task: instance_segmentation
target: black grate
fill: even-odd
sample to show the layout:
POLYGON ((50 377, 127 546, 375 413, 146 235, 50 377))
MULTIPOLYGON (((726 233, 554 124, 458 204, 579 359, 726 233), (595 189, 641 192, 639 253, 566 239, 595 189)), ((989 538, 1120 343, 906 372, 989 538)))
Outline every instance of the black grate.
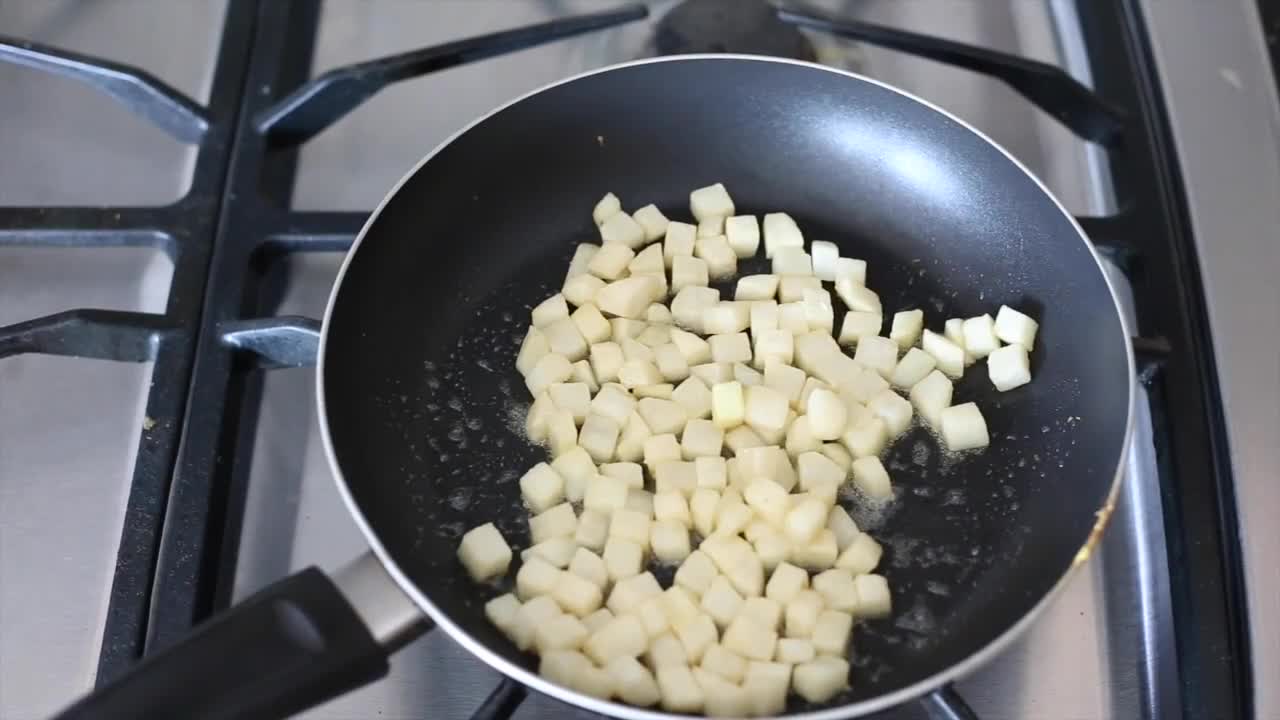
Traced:
MULTIPOLYGON (((117 677, 145 653, 167 646, 228 601, 236 560, 261 375, 253 370, 313 363, 319 326, 306 318, 257 318, 265 268, 284 253, 346 250, 368 213, 288 211, 299 146, 390 84, 469 62, 642 18, 646 8, 635 6, 483 36, 340 68, 307 81, 319 23, 319 2, 229 1, 209 106, 204 108, 141 70, 0 36, 0 59, 75 77, 119 101, 171 135, 199 147, 189 194, 171 206, 135 208, 0 208, 0 245, 155 246, 169 253, 175 266, 168 304, 163 315, 84 308, 0 328, 0 357, 32 353, 155 363, 146 415, 182 419, 144 430, 135 467, 98 667, 99 686, 117 677)), ((1097 89, 1090 90, 1053 66, 982 48, 795 8, 778 13, 782 20, 977 71, 1001 79, 1078 135, 1106 148, 1121 211, 1113 216, 1079 218, 1092 240, 1127 270, 1135 291, 1141 336, 1134 341, 1152 392, 1167 526, 1179 665, 1188 715, 1248 718, 1251 682, 1230 471, 1199 277, 1169 131, 1136 0, 1081 0, 1079 10, 1097 89)), ((482 705, 479 717, 510 718, 527 691, 506 679, 482 705)), ((934 696, 932 711, 944 716, 972 717, 950 690, 934 696)))

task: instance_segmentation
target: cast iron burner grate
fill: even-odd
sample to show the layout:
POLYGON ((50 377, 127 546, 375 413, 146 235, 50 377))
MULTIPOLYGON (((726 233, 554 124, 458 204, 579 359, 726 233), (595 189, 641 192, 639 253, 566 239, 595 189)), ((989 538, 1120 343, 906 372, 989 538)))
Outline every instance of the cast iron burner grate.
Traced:
MULTIPOLYGON (((236 562, 250 448, 257 417, 258 370, 314 363, 319 323, 298 317, 256 318, 264 269, 284 254, 346 250, 368 213, 287 210, 300 146, 390 84, 524 48, 645 18, 647 9, 639 5, 490 34, 342 67, 308 80, 321 9, 318 2, 229 0, 209 105, 203 107, 140 69, 0 36, 0 59, 78 79, 117 101, 180 141, 198 147, 190 191, 172 205, 153 207, 0 207, 0 245, 94 247, 148 245, 166 251, 175 264, 167 308, 158 314, 90 309, 72 310, 0 328, 0 357, 35 354, 154 363, 146 416, 181 420, 144 428, 135 464, 97 671, 98 685, 111 682, 144 655, 168 646, 227 603, 236 562)), ((1134 340, 1157 420, 1156 448, 1168 528, 1172 599, 1184 709, 1189 716, 1249 717, 1248 649, 1224 429, 1219 416, 1206 319, 1182 190, 1147 38, 1135 0, 1081 0, 1078 11, 1097 89, 1091 91, 1054 66, 966 44, 789 7, 766 22, 763 3, 743 11, 761 27, 802 26, 950 64, 1001 79, 1076 134, 1105 148, 1121 211, 1111 216, 1078 218, 1095 244, 1125 269, 1134 288, 1141 336, 1134 340)), ((655 43, 665 51, 740 50, 804 57, 812 50, 789 31, 762 45, 743 32, 725 39, 686 37, 702 13, 724 3, 690 0, 661 25, 655 43)), ((505 679, 477 711, 476 718, 510 718, 526 695, 526 688, 505 679)), ((973 717, 953 690, 947 689, 926 708, 937 717, 973 717)))

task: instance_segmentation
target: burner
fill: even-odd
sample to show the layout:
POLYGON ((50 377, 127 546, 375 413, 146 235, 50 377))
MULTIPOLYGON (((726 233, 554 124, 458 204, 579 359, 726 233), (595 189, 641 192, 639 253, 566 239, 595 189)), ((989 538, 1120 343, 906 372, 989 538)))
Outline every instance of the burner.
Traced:
POLYGON ((812 61, 817 59, 812 45, 797 28, 778 19, 772 6, 763 0, 685 0, 664 16, 658 24, 654 42, 657 51, 663 55, 697 53, 742 53, 775 56, 812 61))

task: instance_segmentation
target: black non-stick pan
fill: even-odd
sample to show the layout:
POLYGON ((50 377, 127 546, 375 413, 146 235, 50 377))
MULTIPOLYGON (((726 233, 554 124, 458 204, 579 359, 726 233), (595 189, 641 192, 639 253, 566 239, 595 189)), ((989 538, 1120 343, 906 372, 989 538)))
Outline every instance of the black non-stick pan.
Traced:
MULTIPOLYGON (((1129 430, 1134 373, 1128 335, 1098 259, 1072 218, 1016 160, 956 118, 884 84, 815 65, 755 57, 687 56, 629 64, 573 78, 523 97, 481 119, 437 149, 408 175, 376 211, 348 256, 325 317, 318 382, 321 423, 338 484, 374 553, 331 581, 315 569, 283 581, 201 627, 187 644, 150 657, 134 674, 71 707, 65 717, 261 717, 291 713, 382 675, 389 651, 433 623, 492 666, 525 685, 602 713, 639 719, 663 714, 588 698, 540 679, 534 656, 521 653, 483 617, 483 603, 501 591, 472 582, 456 560, 456 545, 467 528, 493 520, 517 549, 529 544, 516 478, 546 453, 523 439, 519 413, 529 400, 513 360, 533 305, 558 290, 575 244, 598 241, 589 209, 606 190, 616 192, 630 209, 653 201, 672 218, 686 217, 689 189, 723 181, 742 213, 789 212, 809 237, 836 241, 843 255, 864 258, 888 312, 920 307, 930 328, 1010 304, 1040 319, 1031 384, 998 394, 978 365, 956 385, 955 399, 981 405, 993 440, 983 452, 952 458, 918 426, 896 441, 886 457, 898 497, 881 513, 853 512, 887 547, 882 567, 893 591, 894 616, 857 626, 850 689, 822 708, 794 702, 788 710, 812 718, 854 717, 932 692, 991 657, 1032 621, 1095 547, 1112 507, 1129 430)), ((511 695, 498 694, 486 709, 509 710, 511 695)))

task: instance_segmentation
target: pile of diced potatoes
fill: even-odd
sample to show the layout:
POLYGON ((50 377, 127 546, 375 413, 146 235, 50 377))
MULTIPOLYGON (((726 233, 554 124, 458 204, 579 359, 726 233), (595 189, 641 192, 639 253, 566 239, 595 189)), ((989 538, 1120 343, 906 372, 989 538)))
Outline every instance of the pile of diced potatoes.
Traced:
MULTIPOLYGON (((855 621, 889 616, 892 598, 885 577, 874 573, 883 551, 837 502, 848 482, 870 503, 892 499, 892 481, 879 456, 918 414, 952 451, 988 445, 986 421, 974 402, 952 405, 953 383, 978 358, 985 358, 991 382, 1002 392, 1026 383, 1037 322, 1006 305, 992 316, 947 320, 941 333, 929 331, 920 310, 896 312, 884 337, 881 299, 866 286, 866 262, 842 256, 831 242, 806 240, 787 214, 738 215, 725 187, 717 183, 689 195, 694 224, 670 220, 652 204, 628 214, 611 193, 592 212, 603 242, 577 246, 561 291, 537 306, 516 362, 534 399, 527 417, 528 437, 548 448, 551 459, 533 466, 519 481, 533 545, 522 551, 514 591, 487 602, 486 616, 522 650, 538 653, 543 677, 588 695, 672 711, 732 717, 783 713, 789 693, 819 704, 849 687, 850 638, 855 621), (756 256, 761 240, 773 273, 738 277, 732 301, 708 284, 736 276, 739 261, 756 256), (664 589, 648 568, 652 562, 676 566, 673 583, 664 589), (832 297, 827 282, 846 307, 837 335, 832 297)), ((477 582, 506 575, 513 551, 492 523, 471 529, 461 541, 458 558, 477 582)))

